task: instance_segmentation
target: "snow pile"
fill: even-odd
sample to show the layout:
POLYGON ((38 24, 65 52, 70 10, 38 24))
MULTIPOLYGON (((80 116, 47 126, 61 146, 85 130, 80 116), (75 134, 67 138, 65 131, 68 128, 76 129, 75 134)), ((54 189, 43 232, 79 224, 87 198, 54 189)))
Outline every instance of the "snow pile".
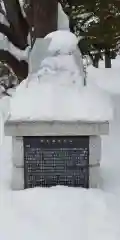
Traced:
MULTIPOLYGON (((71 75, 71 76, 75 76, 73 75, 77 74, 79 78, 80 72, 80 71, 77 65, 76 64, 75 60, 73 55, 58 55, 56 56, 48 57, 43 60, 40 67, 40 70, 38 71, 38 75, 41 74, 42 70, 45 70, 45 74, 47 70, 48 70, 50 74, 50 71, 49 70, 54 71, 55 74, 57 72, 62 73, 60 72, 64 73, 68 71, 71 75)), ((60 79, 64 81, 62 82, 65 82, 65 79, 60 79)), ((73 79, 71 77, 69 82, 73 79)), ((56 77, 56 82, 58 81, 56 77)))
POLYGON ((73 121, 83 120, 86 121, 106 121, 112 118, 112 109, 109 97, 101 90, 93 85, 87 87, 83 87, 83 78, 81 75, 79 68, 75 62, 74 53, 68 53, 64 46, 69 46, 69 51, 75 51, 77 40, 75 36, 71 33, 66 31, 57 31, 48 35, 52 37, 52 40, 49 47, 53 46, 55 51, 60 50, 61 52, 56 52, 50 57, 45 58, 42 62, 39 70, 35 75, 31 74, 28 79, 21 83, 13 97, 11 101, 11 120, 47 120, 54 121, 52 120, 73 121), (63 41, 66 39, 68 41, 63 41), (27 82, 28 86, 26 88, 27 82))
POLYGON ((24 81, 18 88, 16 93, 13 97, 11 101, 11 119, 18 120, 22 119, 23 120, 50 120, 75 121, 79 120, 90 121, 104 121, 108 120, 112 118, 112 113, 111 102, 108 96, 102 91, 98 88, 93 86, 89 87, 80 88, 80 82, 78 81, 74 82, 70 81, 69 75, 65 74, 61 75, 54 75, 50 78, 45 76, 40 79, 39 83, 36 78, 32 82, 31 80, 27 89, 24 81))
POLYGON ((53 54, 57 53, 60 54, 66 54, 73 53, 76 49, 78 42, 78 40, 76 36, 72 33, 68 31, 65 31, 59 30, 48 34, 45 38, 46 39, 50 38, 51 40, 48 50, 49 51, 53 54))
MULTIPOLYGON (((88 82, 93 82, 102 89, 112 94, 120 94, 120 72, 119 68, 112 68, 114 69, 110 68, 111 69, 97 68, 99 69, 92 67, 94 66, 89 66, 88 69, 88 82)), ((120 63, 116 63, 119 64, 120 67, 120 63)), ((120 61, 120 58, 119 59, 120 61)))
POLYGON ((116 215, 116 207, 119 207, 119 203, 115 196, 111 194, 104 193, 99 190, 92 190, 72 189, 64 187, 58 187, 50 189, 42 189, 38 188, 31 190, 16 192, 2 192, 2 200, 0 206, 0 221, 1 219, 0 228, 0 239, 5 240, 11 240, 15 239, 20 240, 32 239, 37 240, 41 239, 46 240, 54 240, 58 239, 59 240, 63 239, 70 240, 78 239, 82 238, 82 240, 90 240, 94 239, 103 240, 118 240, 120 235, 119 224, 120 217, 116 215))

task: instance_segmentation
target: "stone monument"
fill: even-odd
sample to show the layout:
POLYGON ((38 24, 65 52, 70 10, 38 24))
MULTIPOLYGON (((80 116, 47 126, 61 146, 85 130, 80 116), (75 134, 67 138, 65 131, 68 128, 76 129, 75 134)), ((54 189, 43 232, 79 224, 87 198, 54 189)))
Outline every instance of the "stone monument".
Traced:
MULTIPOLYGON (((78 187, 93 188, 99 186, 99 174, 101 155, 101 140, 100 136, 109 132, 109 124, 106 118, 99 121, 95 118, 86 118, 86 109, 84 110, 85 114, 81 114, 81 108, 85 106, 82 100, 82 92, 86 87, 83 86, 83 77, 80 69, 75 60, 75 56, 77 39, 73 34, 67 31, 57 31, 45 37, 45 39, 50 39, 47 50, 49 55, 42 61, 37 73, 30 73, 28 86, 26 86, 27 79, 21 83, 16 92, 11 100, 11 111, 8 119, 5 125, 5 132, 6 136, 12 136, 13 155, 12 160, 13 166, 11 186, 13 190, 21 190, 27 188, 38 187, 49 187, 57 185, 63 185, 73 187, 78 187), (61 41, 55 40, 61 36, 61 41), (66 41, 68 36, 70 44, 66 41), (67 46, 63 45, 67 43, 67 46)), ((94 111, 98 111, 99 113, 100 109, 94 111)))

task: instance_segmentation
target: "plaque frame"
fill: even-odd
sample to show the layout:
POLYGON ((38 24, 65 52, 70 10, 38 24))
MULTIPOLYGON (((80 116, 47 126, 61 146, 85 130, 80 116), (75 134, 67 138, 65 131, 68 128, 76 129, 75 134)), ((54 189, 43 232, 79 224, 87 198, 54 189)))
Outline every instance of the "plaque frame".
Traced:
MULTIPOLYGON (((30 188, 39 186, 40 187, 50 187, 58 185, 61 185, 75 187, 80 187, 89 188, 89 136, 27 136, 23 137, 24 155, 24 188, 30 188), (77 170, 75 171, 73 170, 74 175, 71 175, 72 180, 75 179, 78 177, 78 184, 69 184, 66 183, 62 184, 60 180, 59 181, 61 175, 55 174, 55 172, 54 171, 53 177, 59 177, 58 180, 57 180, 53 181, 53 183, 49 184, 41 184, 43 183, 36 185, 38 184, 28 184, 28 178, 27 180, 28 175, 29 175, 27 171, 28 171, 26 161, 28 162, 26 158, 26 145, 32 145, 27 148, 33 147, 38 148, 38 142, 42 140, 43 141, 51 140, 49 141, 56 140, 54 141, 61 140, 70 140, 74 142, 76 141, 75 145, 72 147, 76 148, 76 152, 80 147, 82 149, 84 146, 87 150, 87 163, 82 166, 82 164, 79 168, 79 172, 77 168, 77 170), (80 179, 80 173, 82 171, 83 168, 83 173, 85 170, 86 178, 84 183, 84 185, 80 179), (76 175, 76 171, 79 173, 78 175, 76 175), (80 180, 81 181, 81 185, 80 182, 80 180), (27 173, 27 178, 26 176, 27 173), (55 182, 55 181, 56 181, 56 185, 55 182), (76 176, 76 178, 74 177, 76 176)), ((67 177, 65 174, 66 173, 64 170, 64 177, 68 178, 67 177)), ((31 172, 31 177, 32 175, 34 180, 34 177, 32 173, 31 172)), ((55 150, 55 146, 53 143, 54 147, 54 151, 55 150)), ((43 151, 43 149, 41 146, 41 150, 43 151)), ((63 150, 65 149, 63 145, 63 150)), ((41 173, 38 170, 39 174, 41 173)), ((44 145, 44 149, 46 149, 45 147, 44 145)), ((79 153, 80 155, 80 151, 79 149, 79 153)), ((52 148, 49 149, 53 150, 52 148)), ((63 143, 64 142, 60 143, 63 144, 63 143)), ((61 144, 60 148, 62 146, 61 144)), ((43 173, 42 175, 44 176, 43 173)), ((66 181, 67 183, 67 179, 66 181)), ((45 172, 44 173, 45 175, 45 172)), ((63 172, 62 173, 63 175, 63 172)), ((47 177, 46 178, 47 180, 47 177)))

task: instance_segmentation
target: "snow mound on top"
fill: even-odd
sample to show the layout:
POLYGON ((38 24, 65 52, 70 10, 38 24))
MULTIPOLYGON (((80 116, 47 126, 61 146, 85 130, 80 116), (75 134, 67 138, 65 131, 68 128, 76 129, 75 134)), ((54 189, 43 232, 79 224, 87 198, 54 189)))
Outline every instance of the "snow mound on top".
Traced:
POLYGON ((39 81, 37 77, 30 81, 29 85, 26 89, 26 81, 22 82, 11 100, 11 120, 35 120, 52 121, 56 120, 67 121, 96 121, 100 122, 110 120, 112 117, 112 111, 111 102, 107 94, 105 93, 97 87, 93 86, 81 87, 79 81, 74 82, 69 80, 70 76, 68 73, 64 74, 54 74, 50 77, 49 75, 43 76, 39 81))
POLYGON ((75 51, 76 49, 77 43, 78 45, 78 40, 76 36, 72 33, 66 30, 59 30, 48 34, 45 38, 46 39, 50 38, 51 40, 49 47, 48 46, 48 51, 49 51, 54 54, 57 52, 57 53, 62 54, 67 54, 75 51))
POLYGON ((45 36, 52 39, 49 46, 49 50, 53 51, 55 53, 51 56, 45 58, 42 62, 38 72, 35 74, 30 74, 27 80, 21 83, 13 97, 11 101, 11 119, 18 120, 35 120, 52 121, 56 120, 63 121, 96 121, 101 122, 110 120, 112 117, 112 111, 111 102, 108 95, 94 84, 83 88, 83 77, 81 76, 80 67, 76 64, 74 54, 73 52, 68 52, 76 49, 77 40, 76 36, 68 31, 57 31, 45 36), (28 87, 26 87, 26 82, 29 81, 28 87))
MULTIPOLYGON (((46 68, 46 69, 50 69, 55 71, 59 71, 61 73, 62 71, 66 72, 64 71, 69 71, 69 72, 73 77, 73 74, 77 72, 80 76, 80 70, 78 66, 75 61, 74 57, 71 55, 59 55, 59 57, 57 56, 47 57, 42 61, 40 69, 38 72, 38 75, 40 71, 41 72, 41 69, 46 68)), ((65 82, 65 79, 64 80, 65 82)))

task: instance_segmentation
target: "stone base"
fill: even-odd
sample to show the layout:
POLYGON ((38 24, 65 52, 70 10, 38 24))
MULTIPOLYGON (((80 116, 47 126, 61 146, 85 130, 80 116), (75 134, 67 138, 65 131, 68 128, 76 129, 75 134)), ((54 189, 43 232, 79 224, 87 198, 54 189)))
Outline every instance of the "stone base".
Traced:
POLYGON ((107 135, 109 132, 109 123, 107 122, 87 122, 77 121, 73 122, 67 121, 20 121, 8 120, 5 125, 5 135, 8 136, 34 136, 81 136, 94 136, 107 135))
POLYGON ((109 133, 109 123, 107 122, 83 122, 79 121, 73 122, 51 121, 22 121, 24 122, 11 120, 10 119, 6 122, 5 127, 5 132, 6 136, 12 136, 13 142, 13 166, 12 185, 12 189, 15 190, 20 190, 24 189, 24 157, 23 140, 23 136, 65 136, 63 135, 70 136, 89 136, 89 187, 91 188, 95 188, 99 186, 99 174, 101 155, 101 140, 100 135, 105 135, 109 133))
MULTIPOLYGON (((23 167, 19 168, 21 167, 17 168, 16 166, 13 166, 12 175, 12 179, 11 186, 12 190, 23 190, 24 188, 24 169, 23 167)), ((93 166, 89 168, 89 188, 95 188, 99 187, 100 173, 99 175, 100 167, 98 166, 93 165, 93 166)))
POLYGON ((94 166, 92 167, 90 167, 89 170, 89 188, 98 188, 100 184, 100 166, 95 166, 97 167, 94 166))
MULTIPOLYGON (((23 137, 13 137, 13 165, 12 184, 12 189, 15 190, 23 190, 24 188, 24 158, 23 141, 23 137)), ((97 136, 90 136, 89 139, 89 166, 90 164, 89 171, 89 187, 92 188, 97 188, 99 185, 99 172, 101 156, 101 138, 97 136)))
POLYGON ((12 175, 11 186, 12 190, 23 190, 24 188, 24 168, 18 168, 14 166, 13 167, 12 171, 12 175))

